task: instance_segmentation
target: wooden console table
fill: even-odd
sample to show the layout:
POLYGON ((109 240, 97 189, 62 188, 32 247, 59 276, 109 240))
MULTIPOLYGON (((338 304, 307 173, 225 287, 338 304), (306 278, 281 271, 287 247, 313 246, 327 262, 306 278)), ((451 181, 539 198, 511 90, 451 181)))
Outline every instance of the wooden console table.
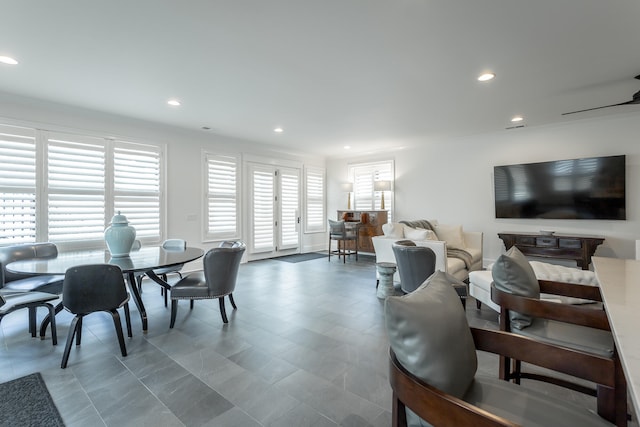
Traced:
MULTIPOLYGON (((388 222, 388 212, 385 210, 370 210, 366 211, 350 210, 337 210, 337 219, 347 222, 354 222, 359 223, 358 251, 375 253, 372 240, 371 239, 373 236, 382 235, 382 225, 388 222)), ((355 249, 352 242, 346 242, 347 249, 355 249)))
POLYGON ((598 245, 604 243, 604 238, 599 236, 557 235, 544 235, 537 233, 525 234, 527 233, 518 233, 504 232, 498 234, 499 238, 503 241, 506 249, 510 249, 514 244, 524 255, 540 257, 575 260, 578 266, 587 271, 591 262, 591 258, 595 252, 598 245))

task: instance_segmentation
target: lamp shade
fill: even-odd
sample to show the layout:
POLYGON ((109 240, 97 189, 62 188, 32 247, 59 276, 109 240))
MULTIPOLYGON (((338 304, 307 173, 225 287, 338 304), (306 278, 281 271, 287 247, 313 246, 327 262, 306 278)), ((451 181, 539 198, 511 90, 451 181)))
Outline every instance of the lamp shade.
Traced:
POLYGON ((391 181, 384 180, 380 180, 378 181, 374 181, 374 191, 390 191, 391 189, 391 181))
POLYGON ((341 186, 343 192, 353 192, 353 183, 349 182, 345 182, 347 183, 342 183, 341 186))

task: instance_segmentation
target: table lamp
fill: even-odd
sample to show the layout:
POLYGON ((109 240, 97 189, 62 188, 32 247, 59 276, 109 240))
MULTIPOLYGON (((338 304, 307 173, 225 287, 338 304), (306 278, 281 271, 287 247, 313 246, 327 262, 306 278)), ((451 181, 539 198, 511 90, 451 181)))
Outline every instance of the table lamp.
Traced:
POLYGON ((348 202, 347 209, 350 210, 351 210, 351 193, 353 190, 353 183, 349 182, 342 184, 342 190, 348 194, 348 202))
POLYGON ((391 189, 391 181, 385 180, 380 180, 378 181, 374 181, 374 191, 380 191, 381 193, 381 209, 385 211, 385 207, 384 192, 386 191, 390 191, 391 189))

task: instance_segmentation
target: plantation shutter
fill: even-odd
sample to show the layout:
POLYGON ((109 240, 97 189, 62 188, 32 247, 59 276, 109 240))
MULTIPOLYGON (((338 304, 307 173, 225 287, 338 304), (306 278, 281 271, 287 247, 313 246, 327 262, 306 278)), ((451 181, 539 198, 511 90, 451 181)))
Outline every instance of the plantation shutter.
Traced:
POLYGON ((237 181, 238 169, 238 162, 236 158, 231 156, 222 156, 206 154, 205 157, 207 172, 207 230, 206 232, 207 238, 217 239, 234 238, 238 236, 238 185, 237 181))
POLYGON ((120 141, 115 141, 113 162, 114 166, 114 213, 120 212, 125 215, 130 223, 136 230, 136 238, 159 241, 161 233, 161 220, 160 216, 161 196, 160 188, 161 176, 161 153, 159 147, 120 141))
POLYGON ((275 250, 274 233, 274 185, 275 179, 273 171, 269 169, 262 169, 258 166, 253 165, 251 175, 253 192, 252 197, 253 230, 252 237, 252 245, 254 253, 261 252, 267 252, 275 250))
POLYGON ((48 185, 46 189, 48 211, 48 240, 53 242, 91 240, 102 239, 105 226, 105 140, 96 138, 74 135, 55 134, 51 132, 47 139, 47 175, 48 185))
POLYGON ((290 249, 298 247, 299 243, 299 185, 300 187, 299 171, 295 169, 280 169, 280 217, 281 245, 280 249, 290 249))
POLYGON ((306 209, 305 232, 323 232, 326 230, 325 205, 325 173, 323 169, 307 168, 305 171, 306 177, 305 181, 306 185, 306 209))
MULTIPOLYGON (((354 202, 355 210, 381 210, 381 191, 374 191, 374 181, 384 180, 392 182, 391 187, 393 190, 394 174, 394 165, 392 160, 373 163, 353 164, 349 166, 349 174, 354 184, 354 202)), ((388 217, 390 222, 392 221, 394 203, 393 196, 393 191, 384 191, 385 203, 385 209, 389 213, 388 217)))
POLYGON ((0 245, 5 245, 23 243, 32 243, 37 241, 36 234, 36 149, 35 130, 26 128, 0 125, 0 245))

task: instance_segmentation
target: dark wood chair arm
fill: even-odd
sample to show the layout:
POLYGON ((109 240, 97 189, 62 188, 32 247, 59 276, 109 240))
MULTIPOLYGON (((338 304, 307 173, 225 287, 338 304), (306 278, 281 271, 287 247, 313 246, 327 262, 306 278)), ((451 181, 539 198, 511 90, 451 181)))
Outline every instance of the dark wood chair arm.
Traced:
POLYGON ((599 302, 602 302, 602 298, 600 288, 596 286, 585 285, 545 280, 538 280, 540 287, 540 292, 545 293, 566 296, 570 297, 581 298, 599 302))
POLYGON ((540 342, 530 338, 502 331, 489 330, 471 327, 471 330, 475 344, 477 350, 489 352, 529 363, 609 387, 614 387, 614 379, 611 374, 615 363, 613 359, 571 349, 556 346, 540 342))
POLYGON ((394 392, 394 409, 400 414, 401 422, 394 418, 393 427, 406 427, 406 419, 404 415, 405 406, 409 408, 421 418, 435 426, 445 425, 460 426, 495 427, 515 427, 519 426, 510 421, 492 414, 453 396, 443 392, 421 381, 406 371, 400 364, 391 350, 390 355, 390 372, 389 377, 391 386, 394 392))
POLYGON ((610 330, 610 326, 605 311, 601 309, 596 309, 589 307, 558 303, 520 296, 501 291, 492 283, 491 288, 491 297, 492 301, 501 306, 501 323, 509 320, 503 317, 506 310, 510 310, 535 317, 580 325, 605 330, 610 330))

